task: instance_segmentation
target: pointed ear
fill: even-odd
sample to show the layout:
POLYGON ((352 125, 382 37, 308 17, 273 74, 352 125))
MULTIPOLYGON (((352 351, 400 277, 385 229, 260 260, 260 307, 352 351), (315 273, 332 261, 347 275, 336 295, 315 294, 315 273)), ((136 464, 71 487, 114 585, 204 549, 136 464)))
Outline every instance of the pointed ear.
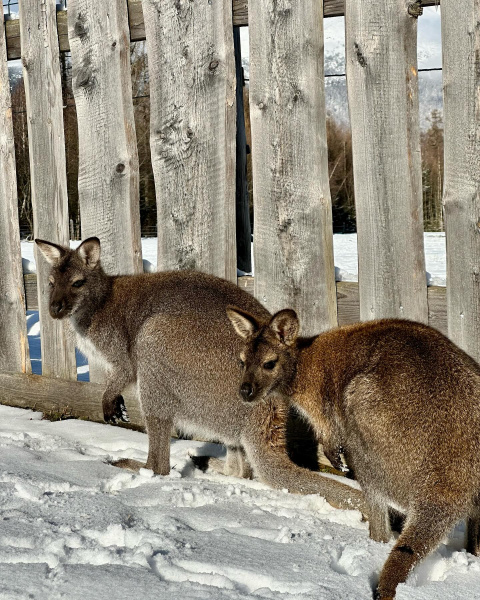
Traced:
POLYGON ((85 264, 87 266, 91 269, 95 268, 99 262, 100 258, 100 240, 96 237, 92 237, 83 241, 81 245, 76 250, 78 254, 85 264))
POLYGON ((66 253, 68 250, 56 244, 39 239, 34 239, 37 246, 41 252, 48 262, 50 264, 55 265, 66 253))
POLYGON ((258 331, 260 327, 256 319, 252 315, 232 306, 226 308, 227 315, 233 326, 237 334, 245 341, 246 341, 258 331))
POLYGON ((269 324, 269 326, 275 333, 281 342, 287 345, 292 345, 297 338, 300 326, 298 317, 295 311, 291 309, 286 309, 280 311, 273 316, 269 324))

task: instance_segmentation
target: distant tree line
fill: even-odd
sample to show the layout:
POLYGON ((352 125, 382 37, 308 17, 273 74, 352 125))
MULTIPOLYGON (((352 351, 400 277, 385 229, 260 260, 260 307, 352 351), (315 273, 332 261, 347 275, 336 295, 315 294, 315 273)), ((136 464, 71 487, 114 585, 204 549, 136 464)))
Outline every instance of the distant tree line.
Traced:
MULTIPOLYGON (((157 222, 155 188, 151 163, 149 136, 150 132, 150 115, 148 65, 144 41, 131 44, 131 58, 134 107, 140 174, 140 210, 142 235, 155 235, 157 222)), ((333 227, 335 232, 356 232, 355 207, 351 133, 349 127, 328 116, 327 123, 328 161, 332 204, 333 227)), ((434 109, 429 118, 429 128, 421 133, 424 227, 426 231, 443 231, 442 197, 443 189, 443 124, 441 112, 434 109)), ((25 103, 25 95, 22 78, 15 78, 12 83, 12 101, 17 173, 18 201, 21 231, 23 235, 33 234, 33 227, 29 162, 27 118, 25 103)), ((72 236, 80 236, 80 213, 78 197, 78 136, 76 110, 71 85, 71 72, 69 55, 62 54, 61 69, 63 82, 64 120, 66 151, 68 200, 72 236)), ((247 155, 247 175, 252 223, 255 197, 252 178, 251 155, 247 155)), ((248 108, 248 87, 244 87, 244 96, 247 143, 251 149, 250 124, 248 108)))

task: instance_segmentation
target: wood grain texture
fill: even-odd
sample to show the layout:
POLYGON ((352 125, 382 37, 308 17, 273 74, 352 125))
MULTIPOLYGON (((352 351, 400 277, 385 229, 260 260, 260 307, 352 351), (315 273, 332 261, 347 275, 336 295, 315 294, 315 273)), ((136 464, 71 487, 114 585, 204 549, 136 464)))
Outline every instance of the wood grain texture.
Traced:
POLYGON ((314 0, 305 0, 301 2, 260 0, 250 4, 250 109, 252 136, 253 185, 255 192, 254 215, 255 296, 272 312, 290 306, 298 312, 302 324, 302 332, 306 335, 332 327, 337 321, 334 272, 332 222, 327 157, 323 58, 323 24, 321 4, 314 0))
POLYGON ((195 269, 236 281, 235 206, 235 71, 231 0, 189 2, 185 0, 143 0, 143 6, 146 28, 150 83, 151 122, 151 153, 157 199, 158 223, 158 270, 195 269))
MULTIPOLYGON (((20 20, 23 70, 27 108, 30 168, 34 225, 34 236, 61 244, 69 243, 66 167, 63 122, 63 104, 56 23, 55 0, 23 0, 20 4, 20 20)), ((73 342, 69 334, 68 325, 65 321, 53 320, 48 313, 49 288, 48 281, 50 267, 35 247, 35 256, 39 281, 38 287, 42 360, 42 374, 67 379, 76 379, 76 368, 73 342)))
POLYGON ((480 357, 480 0, 442 0, 442 20, 444 107, 445 181, 443 201, 444 205, 447 252, 447 281, 448 329, 450 337, 463 349, 478 361, 480 357))
MULTIPOLYGON (((129 274, 142 272, 139 202, 139 170, 132 95, 127 6, 124 0, 109 0, 99 3, 94 0, 71 0, 69 4, 68 27, 72 58, 72 86, 76 105, 79 135, 79 175, 78 182, 82 238, 96 236, 100 239, 102 248, 102 265, 109 274, 129 274)), ((92 382, 104 381, 104 373, 94 357, 89 357, 92 382)))
POLYGON ((419 125, 417 52, 417 20, 407 14, 408 0, 371 0, 367 2, 346 0, 346 65, 352 138, 358 242, 360 299, 360 318, 364 320, 387 317, 407 318, 422 322, 428 321, 427 295, 423 241, 422 182, 419 125))
MULTIPOLYGON (((130 31, 130 37, 131 41, 138 41, 145 40, 145 27, 141 3, 143 0, 128 0, 130 31)), ((6 28, 8 55, 8 59, 17 59, 21 56, 19 25, 18 20, 6 21, 6 28)), ((232 4, 233 8, 233 25, 238 26, 248 26, 248 0, 233 0, 232 4)), ((62 11, 57 14, 58 23, 59 45, 61 51, 67 51, 70 49, 68 40, 66 19, 67 11, 62 11)), ((340 16, 344 15, 344 8, 345 0, 324 0, 324 17, 331 17, 340 16)), ((423 0, 423 6, 439 5, 441 0, 423 0)))
POLYGON ((24 295, 18 213, 14 140, 10 89, 8 83, 8 71, 4 28, 0 27, 0 130, 0 329, 0 371, 30 372, 30 365, 27 338, 24 295))
POLYGON ((72 84, 77 112, 79 135, 79 196, 83 239, 94 235, 100 238, 102 245, 102 264, 108 273, 136 273, 142 270, 139 209, 139 173, 132 96, 127 10, 126 0, 110 0, 99 3, 94 0, 71 0, 69 4, 68 27, 72 58, 72 84))

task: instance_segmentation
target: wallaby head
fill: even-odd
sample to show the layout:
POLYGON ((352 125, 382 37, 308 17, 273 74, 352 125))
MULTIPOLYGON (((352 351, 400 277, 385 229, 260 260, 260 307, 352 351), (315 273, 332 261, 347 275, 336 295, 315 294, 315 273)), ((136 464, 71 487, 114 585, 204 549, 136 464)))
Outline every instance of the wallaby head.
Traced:
POLYGON ((105 276, 100 263, 100 242, 97 237, 87 238, 75 251, 53 243, 38 239, 34 240, 51 267, 49 278, 50 293, 49 304, 49 311, 52 318, 59 319, 71 316, 93 295, 98 294, 99 288, 99 283, 105 276))
POLYGON ((243 375, 240 387, 240 393, 243 399, 248 402, 261 401, 271 392, 276 389, 282 391, 286 390, 293 379, 296 371, 297 349, 296 344, 299 328, 299 322, 295 311, 288 309, 277 312, 267 324, 261 324, 251 315, 234 307, 228 307, 227 314, 236 332, 246 344, 240 355, 240 361, 243 371, 243 375))

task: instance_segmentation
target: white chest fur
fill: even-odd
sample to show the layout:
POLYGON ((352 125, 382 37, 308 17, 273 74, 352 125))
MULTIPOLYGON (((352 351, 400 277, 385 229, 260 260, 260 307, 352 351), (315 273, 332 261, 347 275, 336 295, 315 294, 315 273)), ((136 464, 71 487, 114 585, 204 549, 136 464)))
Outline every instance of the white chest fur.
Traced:
POLYGON ((106 358, 95 346, 88 338, 81 336, 77 331, 76 338, 76 344, 78 348, 90 361, 94 361, 98 364, 102 365, 105 369, 110 369, 112 365, 106 358))

